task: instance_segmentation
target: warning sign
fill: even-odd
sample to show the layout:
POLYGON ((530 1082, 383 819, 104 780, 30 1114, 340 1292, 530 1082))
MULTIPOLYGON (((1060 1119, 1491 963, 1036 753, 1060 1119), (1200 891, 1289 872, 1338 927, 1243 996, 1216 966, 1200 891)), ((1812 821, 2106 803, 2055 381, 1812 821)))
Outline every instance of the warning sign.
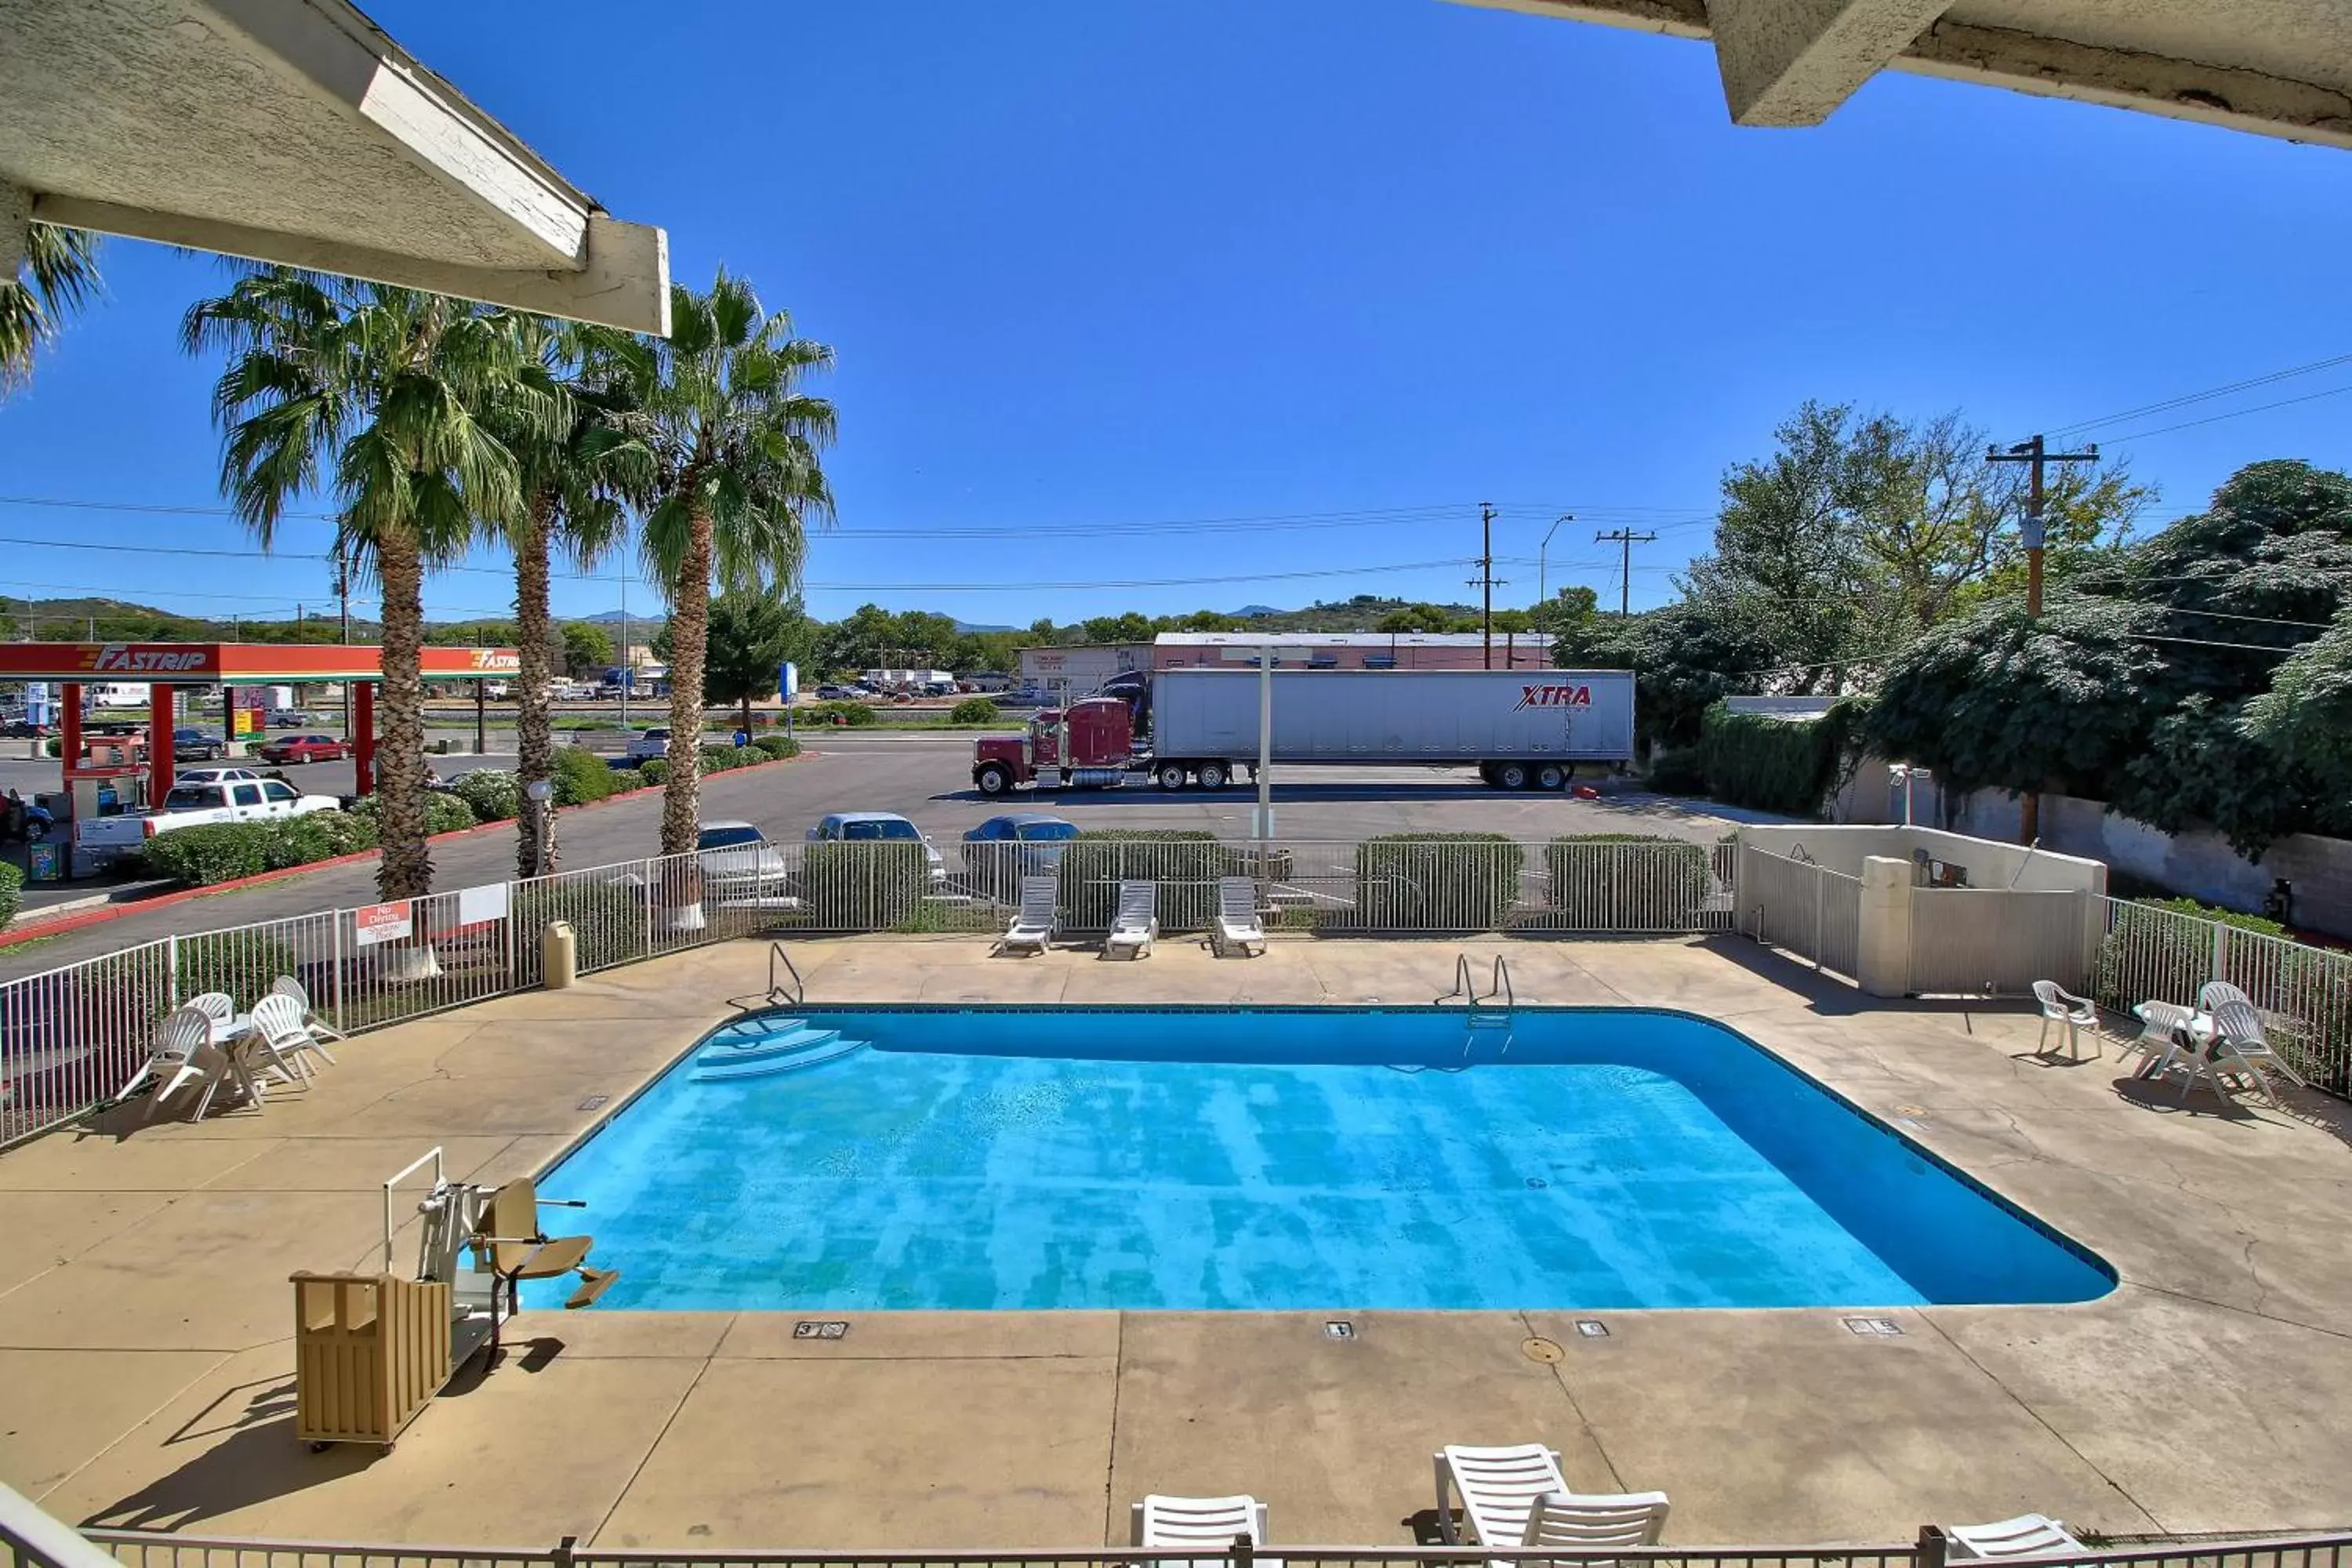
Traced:
POLYGON ((352 914, 355 946, 365 947, 410 936, 413 928, 412 907, 409 900, 357 908, 352 914))

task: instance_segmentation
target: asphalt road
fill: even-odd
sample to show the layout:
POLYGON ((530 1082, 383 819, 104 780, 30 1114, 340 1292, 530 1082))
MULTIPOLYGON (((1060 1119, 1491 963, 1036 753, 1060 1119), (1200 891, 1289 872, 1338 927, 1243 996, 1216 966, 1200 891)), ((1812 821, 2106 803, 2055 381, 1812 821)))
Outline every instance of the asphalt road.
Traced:
MULTIPOLYGON (((713 776, 703 786, 703 818, 749 820, 778 841, 796 841, 824 813, 850 809, 896 810, 910 817, 954 859, 953 841, 989 816, 1013 809, 1051 811, 1089 829, 1121 827, 1203 828, 1230 838, 1248 836, 1255 789, 1168 792, 1154 788, 1074 792, 1061 796, 983 798, 970 784, 970 739, 899 734, 825 738, 822 752, 781 766, 713 776)), ((1710 843, 1740 820, 1776 820, 1631 791, 1607 791, 1600 801, 1488 789, 1467 769, 1347 767, 1279 772, 1274 794, 1278 836, 1293 839, 1348 839, 1402 831, 1498 831, 1531 839, 1568 833, 1629 831, 1668 834, 1710 843)), ((11 978, 163 937, 373 901, 375 867, 367 861, 125 916, 46 940, 0 949, 0 979, 11 978)), ((562 865, 583 868, 649 855, 657 848, 660 796, 648 795, 563 814, 558 829, 562 865)), ((435 889, 447 890, 514 876, 512 833, 493 831, 434 846, 435 889)), ((323 794, 332 763, 293 771, 307 788, 315 774, 323 794)))

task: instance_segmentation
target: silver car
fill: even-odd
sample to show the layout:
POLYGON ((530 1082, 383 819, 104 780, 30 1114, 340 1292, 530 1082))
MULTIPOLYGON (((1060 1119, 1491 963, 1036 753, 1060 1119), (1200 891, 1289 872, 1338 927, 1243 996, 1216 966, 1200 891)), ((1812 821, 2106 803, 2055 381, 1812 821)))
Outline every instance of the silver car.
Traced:
POLYGON ((726 903, 764 902, 784 897, 788 873, 783 858, 756 826, 740 820, 702 823, 698 831, 697 850, 708 896, 726 903))
POLYGON ((929 880, 935 885, 945 882, 944 857, 909 819, 899 814, 880 812, 844 812, 828 815, 806 832, 809 842, 910 841, 922 843, 929 869, 929 880))

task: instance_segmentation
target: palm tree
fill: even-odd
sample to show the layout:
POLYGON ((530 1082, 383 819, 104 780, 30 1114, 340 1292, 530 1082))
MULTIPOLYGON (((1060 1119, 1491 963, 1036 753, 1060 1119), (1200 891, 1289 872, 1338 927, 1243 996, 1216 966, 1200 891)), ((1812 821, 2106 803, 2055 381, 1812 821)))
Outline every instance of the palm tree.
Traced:
POLYGON ((686 853, 695 846, 698 808, 698 753, 705 708, 703 687, 712 579, 730 591, 753 591, 797 581, 804 552, 806 521, 831 520, 834 503, 818 457, 835 435, 833 405, 799 390, 803 376, 834 362, 830 347, 793 336, 787 313, 765 313, 749 284, 721 269, 707 294, 674 285, 670 339, 639 345, 635 359, 643 437, 654 479, 642 546, 646 564, 670 601, 671 731, 661 837, 663 854, 686 853))
MULTIPOLYGON (((505 533, 515 559, 518 647, 518 773, 521 786, 552 779, 554 750, 550 688, 554 632, 550 609, 550 557, 559 548, 582 570, 591 569, 626 533, 626 501, 643 499, 645 447, 625 437, 616 424, 624 407, 626 378, 618 369, 627 353, 626 339, 607 329, 520 317, 516 328, 532 366, 519 384, 523 397, 494 421, 520 463, 522 504, 505 533), (551 431, 537 424, 541 395, 560 390, 568 406, 567 416, 551 431)), ((526 878, 557 866, 555 813, 526 805, 519 816, 518 875, 526 878)))
POLYGON ((65 318, 86 305, 101 286, 97 265, 99 237, 88 231, 34 222, 28 226, 24 259, 16 276, 0 283, 0 395, 14 390, 29 380, 37 350, 54 340, 65 318))
POLYGON ((519 463, 484 419, 494 406, 509 427, 552 431, 567 413, 560 391, 530 385, 532 365, 512 317, 466 302, 401 289, 264 267, 239 279, 225 296, 197 302, 184 320, 183 341, 189 353, 223 352, 229 360, 212 397, 223 437, 222 490, 267 551, 289 502, 324 485, 339 503, 337 552, 354 574, 380 584, 383 655, 378 752, 379 897, 393 901, 428 892, 421 649, 424 639, 422 588, 425 573, 466 551, 483 519, 509 522, 522 508, 519 463))

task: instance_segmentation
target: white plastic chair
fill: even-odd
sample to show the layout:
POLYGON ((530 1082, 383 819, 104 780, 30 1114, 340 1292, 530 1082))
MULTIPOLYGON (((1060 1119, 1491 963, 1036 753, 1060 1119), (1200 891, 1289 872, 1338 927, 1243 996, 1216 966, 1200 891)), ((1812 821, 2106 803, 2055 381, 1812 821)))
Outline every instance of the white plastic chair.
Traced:
MULTIPOLYGON (((1198 1547, 1220 1555, 1200 1559, 1186 1568, 1212 1568, 1224 1561, 1237 1536, 1247 1535, 1255 1545, 1264 1545, 1267 1532, 1267 1510, 1264 1503, 1247 1495, 1211 1498, 1189 1498, 1154 1494, 1131 1505, 1131 1545, 1143 1548, 1198 1547)), ((1279 1560, 1259 1557, 1256 1562, 1279 1565, 1279 1560)))
POLYGON ((1020 907, 1009 929, 997 940, 992 952, 1023 951, 1044 952, 1055 928, 1056 878, 1049 875, 1023 878, 1020 907))
POLYGON ((303 1084, 310 1075, 301 1059, 304 1052, 316 1047, 304 1022, 301 1005, 290 996, 274 992, 256 1002, 251 1014, 251 1033, 245 1044, 245 1050, 265 1054, 274 1069, 290 1084, 303 1084))
POLYGON ((2252 1005, 2252 997, 2231 983, 2214 981, 2204 984, 2199 994, 2199 1006, 2207 1011, 2214 1011, 2222 1005, 2232 1002, 2242 1003, 2252 1005))
POLYGON ((213 1024, 214 1041, 218 1044, 224 1037, 226 1027, 236 1017, 235 999, 225 992, 208 992, 193 996, 182 1005, 204 1014, 213 1024))
POLYGON ((2308 1088, 2308 1081, 2284 1061, 2268 1040, 2262 1015, 2244 992, 2229 983, 2216 982, 2206 984, 2200 992, 2200 1004, 2213 1016, 2219 1033, 2229 1042, 2231 1052, 2242 1058, 2259 1058, 2299 1086, 2308 1088))
POLYGON ((2053 981, 2036 981, 2032 988, 2041 1008, 2042 1026, 2036 1054, 2046 1049, 2051 1026, 2054 1022, 2063 1027, 2071 1060, 2082 1060, 2079 1047, 2080 1031, 2086 1026, 2092 1032, 2094 1058, 2103 1055, 2098 1034, 2100 1019, 2095 1001, 2066 992, 2053 981))
POLYGON ((2084 1546, 2068 1533, 2061 1523, 2043 1514, 2034 1513, 1979 1525, 1949 1525, 1943 1528, 1948 1542, 1948 1557, 1967 1560, 2086 1552, 2084 1546))
POLYGON ((1219 883, 1220 903, 1215 947, 1221 952, 1236 947, 1248 955, 1254 948, 1262 952, 1266 942, 1263 922, 1257 910, 1255 883, 1248 878, 1224 878, 1219 883))
POLYGON ((1157 883, 1147 881, 1123 881, 1118 884, 1118 900, 1113 924, 1105 944, 1106 956, 1124 955, 1133 959, 1149 955, 1160 929, 1156 914, 1157 883))
POLYGON ((168 1015, 155 1026, 147 1059, 112 1098, 117 1101, 127 1100, 134 1090, 152 1079, 155 1083, 148 1100, 144 1119, 152 1121, 164 1102, 193 1080, 205 1085, 194 1116, 201 1121, 218 1088, 218 1066, 201 1063, 198 1058, 213 1045, 214 1026, 209 1014, 185 1005, 168 1015))
MULTIPOLYGON (((316 1043, 330 1039, 341 1041, 348 1037, 344 1032, 327 1024, 320 1018, 307 992, 299 981, 291 976, 279 976, 271 984, 271 994, 292 996, 302 1007, 305 1026, 316 1043)), ((318 1053, 331 1064, 334 1059, 320 1047, 318 1053)))
POLYGON ((2205 1050, 2211 1066, 2218 1070, 2239 1072, 2252 1079, 2273 1107, 2282 1104, 2276 1091, 2257 1063, 2257 1058, 2300 1084, 2305 1082, 2279 1058, 2268 1043, 2258 1012, 2246 1001, 2227 1001, 2211 1010, 2212 1034, 2205 1050))
POLYGON ((1580 1554, 1607 1548, 1650 1546, 1659 1543, 1671 1505, 1664 1492, 1652 1491, 1643 1493, 1588 1495, 1557 1492, 1539 1495, 1530 1510, 1520 1546, 1554 1548, 1579 1552, 1576 1568, 1593 1568, 1595 1561, 1580 1554))
POLYGON ((1433 1456, 1438 1525, 1446 1544, 1462 1544, 1454 1518, 1453 1499, 1458 1495, 1464 1515, 1478 1545, 1495 1548, 1516 1547, 1521 1542, 1537 1500, 1548 1494, 1571 1491, 1561 1472, 1559 1453, 1539 1443, 1500 1447, 1447 1446, 1433 1456))

